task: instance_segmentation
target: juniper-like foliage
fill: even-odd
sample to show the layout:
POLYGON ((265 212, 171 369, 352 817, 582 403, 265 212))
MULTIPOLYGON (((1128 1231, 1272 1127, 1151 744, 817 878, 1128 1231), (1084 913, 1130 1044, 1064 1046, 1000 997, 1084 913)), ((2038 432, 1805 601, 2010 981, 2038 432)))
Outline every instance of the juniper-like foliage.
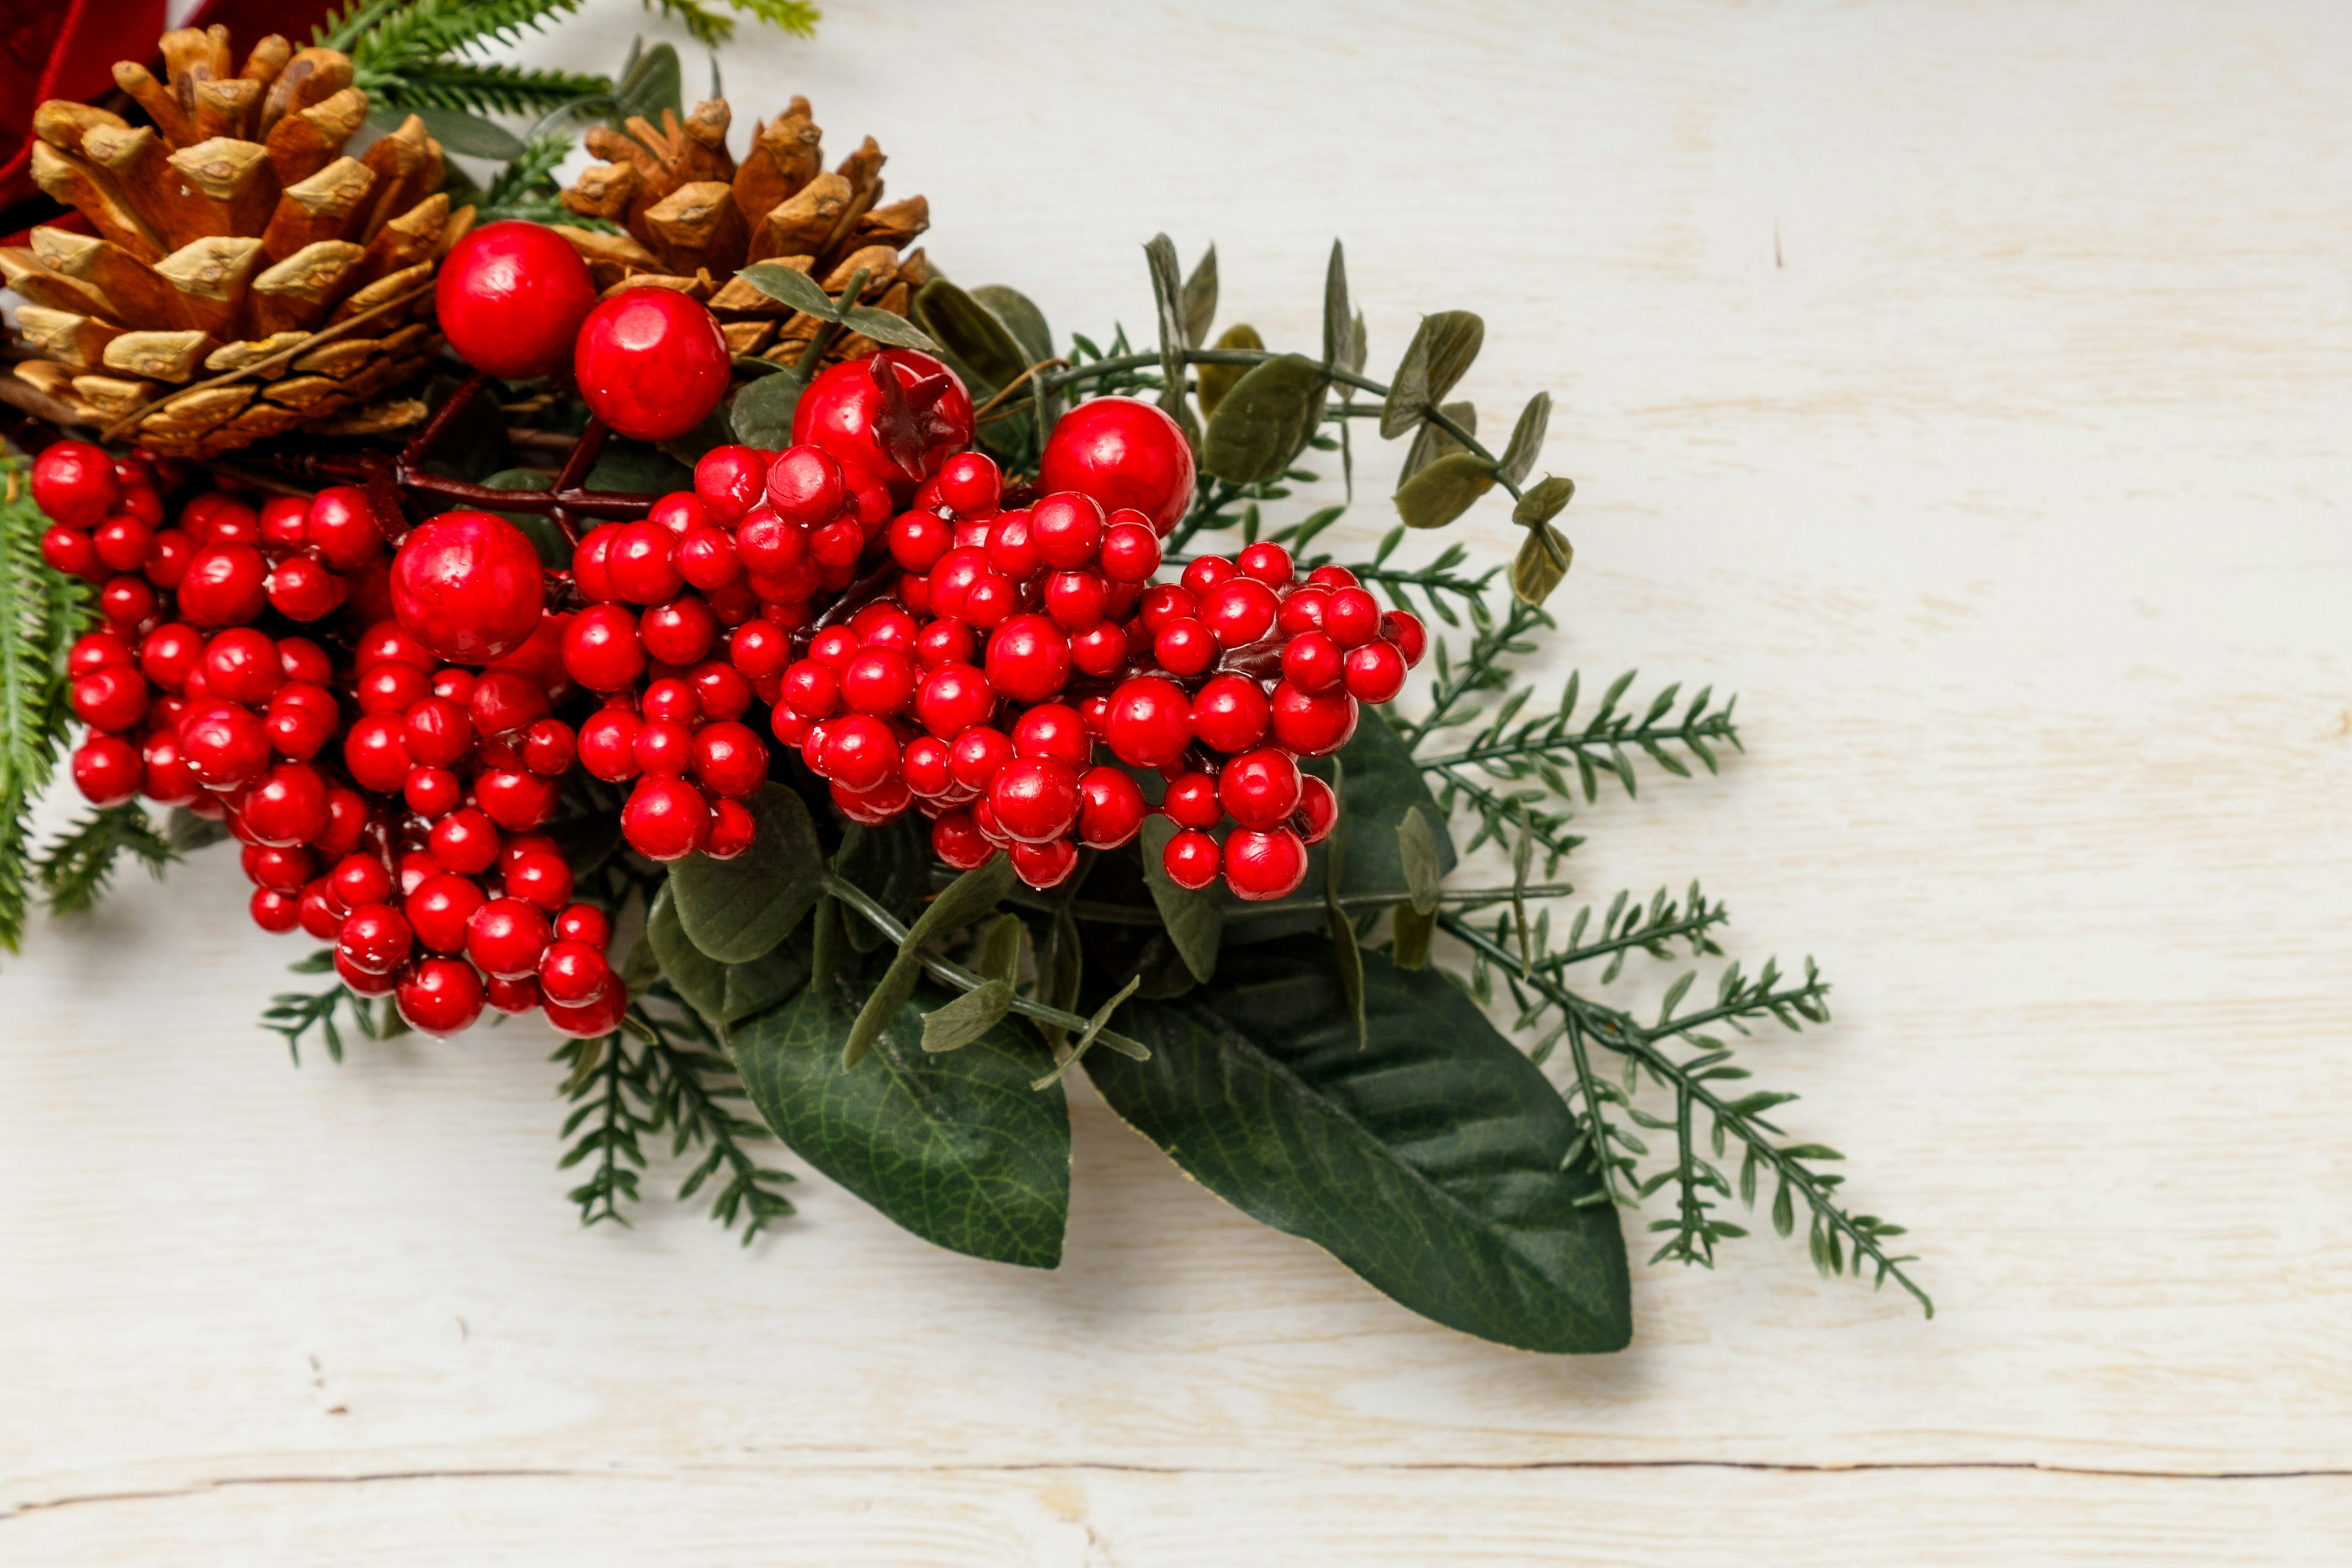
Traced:
POLYGON ((47 522, 29 498, 27 462, 0 458, 0 947, 18 952, 30 897, 40 878, 31 842, 31 807, 51 778, 68 739, 72 720, 67 699, 67 657, 73 642, 90 621, 90 597, 87 584, 49 570, 42 561, 39 542, 47 522))

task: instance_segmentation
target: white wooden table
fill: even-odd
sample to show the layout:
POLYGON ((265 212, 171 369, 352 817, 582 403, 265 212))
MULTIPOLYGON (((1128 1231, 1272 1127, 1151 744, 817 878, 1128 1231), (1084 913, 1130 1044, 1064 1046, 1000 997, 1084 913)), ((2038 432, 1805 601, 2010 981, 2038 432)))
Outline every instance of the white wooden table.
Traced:
MULTIPOLYGON (((1586 813, 1575 879, 1596 895, 1700 876, 1735 910, 1734 952, 1818 956, 1837 985, 1833 1027, 1761 1047, 1766 1083, 1805 1092, 1790 1126, 1848 1152, 1857 1205, 1910 1224, 1939 1316, 1812 1274, 1795 1244, 1738 1243, 1715 1274, 1637 1268, 1634 1348, 1601 1362, 1512 1355, 1414 1321, 1314 1250, 1227 1212, 1079 1091, 1069 1261, 1042 1277, 932 1251, 814 1176, 796 1218, 746 1254, 694 1212, 649 1203, 636 1229, 581 1234, 562 1197, 547 1041, 512 1029, 292 1069, 252 1021, 296 948, 249 930, 226 853, 33 937, 0 988, 0 1562, 909 1563, 2320 1563, 2352 1555, 2352 555, 2347 541, 2352 17, 2331 5, 830 5, 819 41, 751 40, 727 68, 740 117, 804 89, 833 136, 880 135, 894 191, 931 196, 933 255, 961 280, 1016 282, 1065 330, 1149 329, 1141 240, 1220 246, 1228 320, 1306 342, 1330 237, 1343 235, 1382 374, 1425 309, 1480 309, 1490 344, 1466 385, 1495 423, 1542 387, 1559 398, 1549 461, 1580 481, 1559 665, 1737 688, 1749 750, 1719 781, 1659 786, 1586 813)), ((593 0, 549 53, 606 69, 647 18, 625 0, 593 0)), ((1493 501, 1460 534, 1488 552, 1509 542, 1493 501)))

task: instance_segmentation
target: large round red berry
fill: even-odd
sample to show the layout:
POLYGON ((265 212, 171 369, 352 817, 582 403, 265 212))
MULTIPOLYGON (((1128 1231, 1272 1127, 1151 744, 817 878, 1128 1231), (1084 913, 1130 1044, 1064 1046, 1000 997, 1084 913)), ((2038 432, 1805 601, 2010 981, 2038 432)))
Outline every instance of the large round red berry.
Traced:
POLYGON ((1157 768, 1177 760, 1192 739, 1191 703, 1182 689, 1171 681, 1155 677, 1140 677, 1125 681, 1113 692, 1105 737, 1119 760, 1135 768, 1157 768))
POLYGON ((1227 885, 1241 898, 1255 901, 1276 900, 1293 892, 1304 879, 1307 864, 1306 847, 1297 834, 1286 827, 1265 832, 1240 828, 1229 835, 1222 849, 1227 885))
POLYGON ((595 305, 596 290, 586 266, 568 241, 550 228, 522 221, 501 221, 471 231, 453 247, 437 273, 435 304, 440 330, 459 356, 478 369, 502 379, 518 380, 546 375, 561 367, 572 352, 583 321, 595 305))
POLYGON ((437 958, 425 960, 395 987, 394 1000, 402 1017, 420 1033, 443 1037, 461 1032, 478 1018, 486 1000, 481 978, 470 963, 457 959, 437 958))
POLYGON ((843 363, 823 373, 803 392, 795 409, 793 430, 793 444, 815 446, 834 458, 845 469, 873 483, 912 487, 940 472, 948 458, 971 441, 973 413, 970 396, 958 377, 942 362, 918 351, 890 348, 866 359, 843 363), (895 376, 895 395, 883 378, 895 376))
POLYGON ((463 510, 446 513, 411 532, 394 561, 391 586, 394 608, 400 624, 434 654, 451 663, 483 665, 521 646, 540 626, 545 604, 544 574, 537 551, 520 528, 493 513, 463 510))
POLYGON ((642 287, 625 289, 594 308, 579 328, 573 370, 582 394, 594 416, 620 435, 650 442, 672 439, 694 429, 715 409, 727 392, 731 365, 730 353, 715 318, 703 304, 667 288, 642 287))
POLYGON ((1092 498, 1107 513, 1128 508, 1141 513, 1161 537, 1171 532, 1192 500, 1195 478, 1194 458, 1183 432, 1171 416, 1155 405, 1129 398, 1107 395, 1080 404, 1057 422, 1045 446, 1041 461, 1040 487, 1048 492, 1074 490, 1092 498))
POLYGON ((30 492, 36 504, 52 521, 78 531, 94 528, 115 509, 121 495, 111 458, 100 447, 89 442, 62 441, 46 447, 33 466, 30 492))

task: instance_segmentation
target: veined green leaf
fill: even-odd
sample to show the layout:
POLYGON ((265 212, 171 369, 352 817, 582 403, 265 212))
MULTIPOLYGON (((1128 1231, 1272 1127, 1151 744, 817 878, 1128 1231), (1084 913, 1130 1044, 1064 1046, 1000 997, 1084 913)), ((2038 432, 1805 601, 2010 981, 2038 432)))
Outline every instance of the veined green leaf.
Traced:
POLYGON ((1599 1352, 1622 1348, 1632 1332, 1627 1265, 1615 1206, 1589 1200, 1599 1187, 1590 1162, 1559 1169, 1577 1133, 1571 1114, 1548 1081, 1453 984, 1433 971, 1402 972, 1375 952, 1363 954, 1370 1044, 1360 1049, 1326 945, 1311 938, 1232 951, 1219 984, 1171 1002, 1130 1002, 1126 1025, 1153 1053, 1145 1064, 1097 1053, 1087 1068, 1114 1110, 1213 1192, 1264 1222, 1317 1243, 1401 1304, 1460 1331, 1529 1351, 1599 1352))
POLYGON ((1008 326, 984 305, 945 279, 933 279, 916 295, 912 307, 914 317, 955 363, 969 373, 974 399, 983 399, 1016 381, 1030 363, 1008 326))
POLYGON ((1496 483, 1494 467, 1488 460, 1463 450, 1436 459, 1404 483, 1394 498, 1398 513, 1409 527, 1419 529, 1438 529, 1455 520, 1496 483))
POLYGON ((1552 399, 1548 392, 1538 392, 1527 405, 1515 426, 1505 451, 1499 460, 1499 470, 1503 478, 1514 485, 1521 483, 1531 469, 1539 453, 1547 431, 1552 399))
POLYGON ((1202 441, 1201 464, 1207 472, 1234 483, 1265 483, 1281 477, 1311 437, 1320 419, 1328 385, 1318 363, 1294 353, 1252 366, 1218 401, 1202 441))
POLYGON ((935 355, 940 347, 933 339, 905 318, 874 307, 853 305, 843 310, 842 321, 848 329, 887 345, 918 350, 935 355))
POLYGON ((775 451, 791 445, 791 430, 798 401, 806 384, 796 370, 789 368, 753 381, 736 391, 730 399, 730 418, 737 442, 775 451))
POLYGON ((1423 318, 1407 351, 1383 407, 1380 428, 1383 439, 1393 439, 1412 428, 1431 407, 1439 405, 1475 359, 1483 342, 1483 321, 1473 312, 1444 310, 1423 318))
POLYGON ((1520 526, 1531 528, 1538 523, 1548 522, 1563 510, 1572 498, 1575 488, 1572 480, 1563 478, 1549 477, 1524 491, 1514 510, 1513 521, 1520 526))
POLYGON ((1518 550, 1510 574, 1513 594, 1526 604, 1540 606, 1566 575, 1573 553, 1568 540, 1548 522, 1542 522, 1530 531, 1518 550))
POLYGON ((958 1050, 984 1036, 1008 1015, 1013 997, 1013 986, 1003 979, 992 979, 974 990, 954 998, 938 1010, 923 1015, 921 1049, 933 1054, 958 1050))
POLYGON ((1443 872, 1436 839, 1428 819, 1418 807, 1407 808, 1396 829, 1401 860, 1412 906, 1417 913, 1427 915, 1436 909, 1443 872))
POLYGON ((1219 284, 1215 246, 1213 242, 1184 283, 1180 301, 1186 342, 1191 347, 1199 347, 1213 321, 1218 300, 1219 284))
POLYGON ((1360 353, 1350 353, 1356 346, 1353 340, 1360 330, 1360 318, 1351 315, 1342 243, 1335 239, 1328 265, 1323 318, 1323 357, 1327 363, 1353 370, 1360 368, 1360 353))
POLYGON ((728 964, 751 962, 772 950, 800 923, 821 894, 825 863, 807 806, 794 792, 771 782, 747 802, 758 829, 752 846, 735 859, 721 862, 697 854, 671 865, 668 880, 683 931, 698 950, 728 964))
POLYGON ((1160 407, 1181 423, 1184 419, 1185 376, 1182 350, 1188 345, 1178 258, 1172 241, 1162 232, 1146 245, 1160 333, 1163 384, 1159 401, 1160 407))
POLYGON ((972 299, 998 318, 1012 335, 1027 363, 1035 363, 1054 356, 1053 338, 1047 321, 1034 301, 1018 290, 1003 285, 981 285, 969 291, 972 299))
MULTIPOLYGON (((1034 1037, 1009 1021, 1000 1022, 951 1053, 925 1053, 923 1013, 938 1014, 952 1003, 948 992, 919 982, 876 1036, 868 1061, 855 1070, 843 1067, 841 1047, 854 1023, 854 1002, 842 983, 814 982, 794 999, 740 1025, 731 1044, 746 1091, 768 1125, 803 1158, 908 1230, 945 1248, 1032 1268, 1054 1268, 1060 1258, 1069 1189, 1070 1140, 1067 1103, 1058 1084, 1040 1092, 1029 1086, 1051 1060, 1034 1037)), ((884 966, 874 960, 854 976, 854 984, 878 984, 884 966)))
POLYGON ((744 268, 738 276, 765 295, 822 321, 841 321, 841 311, 835 301, 809 273, 779 262, 761 262, 744 268))
POLYGON ((713 1027, 723 1034, 737 1021, 774 1005, 804 985, 811 973, 807 944, 790 939, 749 963, 730 964, 710 958, 691 942, 678 919, 671 889, 665 885, 647 915, 646 944, 673 986, 713 1027))
MULTIPOLYGON (((1424 422, 1419 429, 1400 473, 1400 486, 1441 458, 1466 450, 1462 442, 1443 427, 1433 422, 1424 422)), ((1477 423, 1475 405, 1466 401, 1445 405, 1442 412, 1450 419, 1475 436, 1477 423)))

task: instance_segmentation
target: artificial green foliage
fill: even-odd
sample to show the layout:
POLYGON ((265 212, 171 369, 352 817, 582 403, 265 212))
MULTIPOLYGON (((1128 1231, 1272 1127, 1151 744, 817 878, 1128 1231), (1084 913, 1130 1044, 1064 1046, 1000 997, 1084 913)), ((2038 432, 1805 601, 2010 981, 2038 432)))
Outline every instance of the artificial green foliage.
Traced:
POLYGON ((517 43, 577 10, 580 0, 353 0, 315 30, 314 42, 346 52, 352 60, 354 83, 377 102, 403 108, 434 107, 513 113, 542 111, 612 89, 604 77, 490 64, 465 57, 488 46, 517 43))
MULTIPOLYGON (((67 699, 66 660, 72 643, 91 619, 88 585, 50 570, 41 559, 39 541, 47 523, 29 498, 26 461, 0 458, 0 945, 16 952, 22 939, 29 900, 43 881, 32 845, 31 812, 63 754, 72 723, 67 699)), ((101 865, 89 888, 92 894, 105 869, 101 865)), ((52 884, 46 889, 54 900, 60 889, 52 884)))
POLYGON ((91 909, 105 891, 121 856, 127 852, 159 880, 181 855, 152 822, 136 801, 89 811, 44 850, 37 865, 37 874, 51 915, 68 915, 91 909))

